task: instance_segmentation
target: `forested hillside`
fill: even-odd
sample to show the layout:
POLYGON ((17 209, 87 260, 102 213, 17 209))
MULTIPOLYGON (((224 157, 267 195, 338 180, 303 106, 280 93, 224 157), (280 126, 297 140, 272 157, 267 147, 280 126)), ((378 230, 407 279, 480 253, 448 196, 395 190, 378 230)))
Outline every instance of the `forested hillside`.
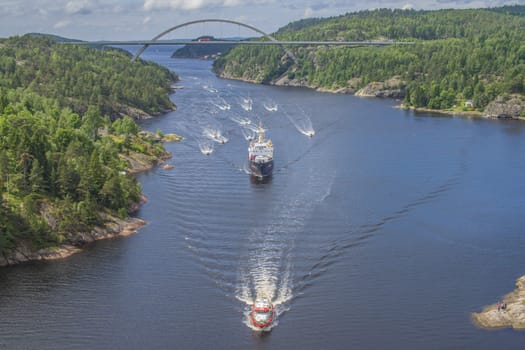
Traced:
POLYGON ((129 209, 140 200, 141 189, 135 179, 128 174, 130 158, 140 158, 152 162, 167 155, 163 147, 154 137, 142 134, 134 120, 128 116, 118 118, 125 109, 141 109, 148 113, 156 113, 173 106, 168 98, 170 83, 175 77, 167 70, 150 63, 140 62, 130 63, 129 56, 121 51, 102 51, 81 47, 56 44, 49 39, 25 36, 4 40, 0 45, 0 254, 6 254, 21 244, 32 249, 53 246, 72 239, 76 232, 89 231, 95 225, 103 223, 106 214, 127 217, 129 209))
POLYGON ((26 35, 5 40, 0 48, 0 88, 14 89, 19 88, 56 100, 61 107, 70 107, 74 112, 83 114, 90 105, 105 115, 115 117, 132 114, 137 115, 156 114, 174 107, 168 96, 171 84, 177 77, 166 68, 144 61, 131 63, 129 54, 116 49, 95 50, 88 47, 59 44, 49 38, 26 35))
POLYGON ((280 40, 386 40, 414 42, 414 45, 403 45, 380 48, 370 47, 310 47, 290 48, 297 58, 296 62, 283 58, 284 52, 276 47, 237 47, 216 62, 214 67, 217 73, 223 76, 265 83, 306 86, 336 91, 355 92, 373 82, 383 82, 382 87, 386 89, 397 89, 407 105, 437 109, 449 109, 455 105, 464 106, 465 101, 472 100, 474 108, 481 111, 498 96, 509 94, 525 94, 525 6, 510 6, 492 9, 422 11, 385 9, 352 13, 332 18, 297 21, 282 28, 274 35, 280 40))

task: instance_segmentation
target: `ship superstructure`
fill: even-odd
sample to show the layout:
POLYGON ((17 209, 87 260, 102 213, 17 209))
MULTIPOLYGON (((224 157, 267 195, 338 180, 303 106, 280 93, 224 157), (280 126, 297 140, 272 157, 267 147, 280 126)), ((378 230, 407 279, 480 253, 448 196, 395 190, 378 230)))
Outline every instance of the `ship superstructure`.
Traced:
POLYGON ((252 175, 256 176, 260 178, 267 177, 272 175, 274 163, 273 160, 273 145, 271 140, 265 139, 264 134, 264 130, 261 123, 259 123, 259 127, 257 132, 258 136, 256 140, 251 141, 248 149, 249 153, 250 170, 252 175))

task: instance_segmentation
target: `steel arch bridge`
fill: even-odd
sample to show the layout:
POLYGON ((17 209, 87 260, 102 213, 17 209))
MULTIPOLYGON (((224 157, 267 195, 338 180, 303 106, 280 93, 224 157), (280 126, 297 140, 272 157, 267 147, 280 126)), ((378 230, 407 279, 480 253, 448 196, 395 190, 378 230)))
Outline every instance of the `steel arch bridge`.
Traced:
POLYGON ((135 55, 131 61, 135 61, 150 45, 154 44, 162 37, 169 33, 181 28, 200 23, 207 23, 211 22, 220 23, 225 23, 237 25, 250 29, 262 35, 267 38, 271 41, 282 46, 285 51, 287 55, 295 61, 295 56, 280 42, 270 35, 259 29, 255 27, 238 21, 223 19, 201 19, 183 23, 172 27, 162 32, 153 38, 140 49, 135 55))
POLYGON ((413 45, 413 42, 375 41, 288 41, 278 40, 269 34, 253 26, 237 21, 225 19, 203 19, 191 21, 174 26, 162 32, 150 40, 112 41, 79 41, 63 42, 63 44, 69 44, 95 46, 101 46, 138 45, 142 46, 137 52, 131 60, 134 61, 151 45, 214 45, 223 44, 246 45, 278 45, 282 47, 288 57, 290 57, 296 63, 295 55, 285 46, 318 46, 322 45, 329 46, 345 46, 354 48, 365 46, 371 46, 380 47, 396 45, 413 45), (249 40, 231 41, 222 40, 202 42, 198 41, 176 40, 158 40, 167 34, 181 28, 200 23, 208 23, 206 22, 224 23, 233 24, 247 28, 262 35, 268 39, 264 41, 253 41, 249 40))

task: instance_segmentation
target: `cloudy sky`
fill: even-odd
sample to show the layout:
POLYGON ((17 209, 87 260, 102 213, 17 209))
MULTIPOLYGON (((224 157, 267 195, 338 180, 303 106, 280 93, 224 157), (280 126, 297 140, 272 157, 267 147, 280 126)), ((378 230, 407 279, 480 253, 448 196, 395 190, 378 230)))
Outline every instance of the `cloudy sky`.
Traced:
MULTIPOLYGON (((0 37, 4 37, 31 32, 49 33, 84 40, 116 40, 149 39, 168 28, 196 19, 215 18, 235 20, 248 24, 270 33, 292 21, 304 18, 333 16, 365 9, 384 8, 403 8, 426 9, 492 7, 507 4, 525 4, 525 0, 385 0, 0 0, 0 37)), ((190 38, 206 34, 218 36, 246 36, 254 34, 237 26, 225 24, 198 24, 175 31, 169 38, 190 38)))

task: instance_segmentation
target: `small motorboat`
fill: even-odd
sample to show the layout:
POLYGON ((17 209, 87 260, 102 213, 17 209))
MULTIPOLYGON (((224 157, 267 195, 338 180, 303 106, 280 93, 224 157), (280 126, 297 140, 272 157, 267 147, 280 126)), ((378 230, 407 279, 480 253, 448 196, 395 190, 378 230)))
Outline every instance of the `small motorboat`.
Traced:
POLYGON ((259 329, 263 330, 270 326, 273 320, 274 316, 274 306, 266 297, 261 299, 257 299, 252 306, 250 316, 252 324, 259 329))
POLYGON ((315 135, 315 131, 313 130, 309 130, 305 132, 306 136, 313 137, 315 135))
POLYGON ((205 135, 210 139, 218 143, 223 144, 227 143, 228 142, 228 138, 227 138, 221 134, 222 133, 218 130, 209 130, 205 132, 205 135))

